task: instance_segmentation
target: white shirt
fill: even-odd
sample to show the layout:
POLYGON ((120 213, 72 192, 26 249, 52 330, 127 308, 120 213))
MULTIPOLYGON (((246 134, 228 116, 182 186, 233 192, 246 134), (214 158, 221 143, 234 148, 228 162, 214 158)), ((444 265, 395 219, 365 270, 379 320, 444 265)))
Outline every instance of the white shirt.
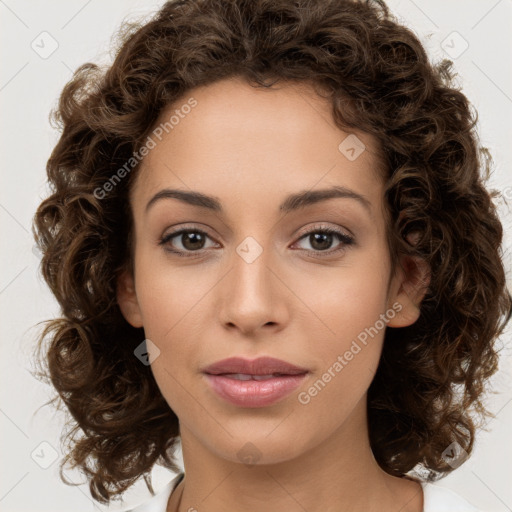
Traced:
MULTIPOLYGON (((422 482, 424 501, 424 505, 423 512, 479 512, 475 507, 470 504, 460 496, 449 489, 441 487, 435 484, 422 482)), ((172 492, 182 479, 183 473, 179 473, 176 477, 171 480, 165 487, 154 496, 144 503, 125 512, 166 512, 167 504, 172 492)))

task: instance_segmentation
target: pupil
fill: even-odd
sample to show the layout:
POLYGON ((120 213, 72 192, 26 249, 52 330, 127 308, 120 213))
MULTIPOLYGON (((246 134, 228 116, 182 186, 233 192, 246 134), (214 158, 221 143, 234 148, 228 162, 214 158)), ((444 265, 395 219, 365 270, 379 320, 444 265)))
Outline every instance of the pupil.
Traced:
POLYGON ((329 233, 322 233, 324 234, 315 233, 310 236, 310 239, 312 236, 312 240, 310 240, 312 247, 317 249, 319 250, 328 249, 330 246, 332 242, 332 237, 333 235, 329 233), (320 240, 320 246, 316 243, 320 240))
POLYGON ((200 233, 184 233, 182 236, 182 242, 184 247, 190 250, 199 249, 203 248, 200 246, 205 242, 200 233), (191 240, 191 244, 186 242, 191 240))

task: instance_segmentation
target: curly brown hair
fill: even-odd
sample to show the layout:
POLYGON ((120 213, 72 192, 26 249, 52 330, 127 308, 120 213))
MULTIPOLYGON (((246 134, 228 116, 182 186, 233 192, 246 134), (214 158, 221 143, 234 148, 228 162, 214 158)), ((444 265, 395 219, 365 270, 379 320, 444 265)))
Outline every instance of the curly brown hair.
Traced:
POLYGON ((438 478, 453 470, 440 455, 454 440, 470 453, 477 425, 473 413, 488 414, 483 403, 486 380, 498 369, 495 342, 512 314, 512 298, 507 290, 501 252, 502 228, 493 199, 499 194, 484 187, 493 163, 479 145, 475 129, 477 118, 464 94, 453 85, 452 61, 431 64, 421 43, 412 31, 398 23, 383 1, 317 0, 178 0, 168 2, 147 22, 122 26, 116 59, 107 70, 89 62, 78 68, 63 90, 51 118, 63 132, 46 165, 51 193, 40 205, 34 217, 33 232, 42 254, 41 272, 62 309, 61 318, 49 320, 38 341, 36 358, 45 366, 38 376, 53 384, 58 393, 51 402, 64 403, 70 413, 69 451, 61 463, 61 479, 67 462, 86 473, 93 498, 107 504, 143 476, 152 494, 150 472, 155 462, 173 470, 178 469, 173 452, 179 438, 178 419, 161 394, 150 369, 134 357, 134 350, 145 338, 143 329, 129 326, 116 301, 116 280, 122 269, 133 269, 132 218, 128 198, 137 165, 105 193, 105 184, 139 151, 163 109, 193 88, 231 77, 241 77, 254 87, 270 87, 278 81, 313 82, 326 92, 337 127, 354 127, 377 137, 386 160, 385 197, 389 215, 388 242, 394 265, 401 253, 423 258, 433 271, 419 320, 408 328, 386 330, 380 365, 368 393, 369 435, 377 463, 391 475, 403 476, 418 465, 430 471, 429 480, 438 478), (415 231, 420 236, 413 247, 405 238, 415 231))

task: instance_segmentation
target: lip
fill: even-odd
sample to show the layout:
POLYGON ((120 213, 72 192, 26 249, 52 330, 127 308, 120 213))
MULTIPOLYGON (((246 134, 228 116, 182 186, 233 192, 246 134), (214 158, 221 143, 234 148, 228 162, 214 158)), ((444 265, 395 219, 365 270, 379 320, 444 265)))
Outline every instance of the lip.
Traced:
POLYGON ((203 369, 207 381, 213 391, 222 398, 234 405, 251 408, 269 406, 283 399, 299 386, 304 380, 309 370, 278 359, 267 357, 261 357, 254 360, 248 360, 237 356, 219 361, 203 369), (239 380, 228 376, 225 374, 269 375, 276 374, 280 375, 262 380, 239 380))
POLYGON ((202 372, 215 375, 230 373, 239 373, 253 375, 270 375, 276 373, 291 375, 295 375, 308 372, 308 369, 300 367, 279 359, 264 356, 253 360, 246 359, 241 357, 232 357, 218 361, 202 369, 202 372))

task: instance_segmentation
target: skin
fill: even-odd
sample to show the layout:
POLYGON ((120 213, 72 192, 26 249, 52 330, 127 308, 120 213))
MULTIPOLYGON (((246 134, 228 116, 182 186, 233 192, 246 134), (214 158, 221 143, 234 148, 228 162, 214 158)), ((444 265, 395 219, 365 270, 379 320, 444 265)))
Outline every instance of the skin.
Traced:
POLYGON ((135 224, 134 276, 125 271, 118 280, 118 301, 126 321, 136 327, 144 327, 145 334, 161 351, 150 367, 162 393, 179 420, 186 477, 170 498, 166 511, 267 511, 270 502, 273 510, 320 512, 337 511, 421 512, 424 499, 418 482, 389 475, 378 466, 370 450, 366 411, 367 391, 378 365, 385 329, 381 330, 307 405, 298 402, 298 393, 309 389, 364 330, 397 304, 402 308, 387 324, 390 329, 415 323, 424 291, 417 283, 428 282, 428 269, 419 261, 404 257, 393 273, 385 234, 386 218, 383 197, 383 180, 378 171, 378 142, 366 133, 341 131, 331 118, 330 104, 305 83, 281 83, 272 90, 257 89, 236 78, 189 90, 184 98, 161 114, 164 121, 192 96, 198 104, 169 131, 143 161, 129 196, 135 224), (273 406, 251 409, 228 404, 211 390, 200 370, 208 364, 236 355, 251 359, 268 354, 310 370, 301 388, 273 406), (277 208, 290 193, 327 188, 337 185, 349 188, 369 200, 369 210, 353 198, 332 198, 283 215, 277 208), (222 214, 169 198, 156 201, 146 213, 146 203, 162 188, 198 191, 221 200, 222 214), (320 256, 344 245, 335 235, 323 253, 306 233, 320 224, 352 235, 356 242, 329 256, 320 256), (166 244, 195 256, 194 247, 203 248, 200 257, 182 257, 166 252, 159 239, 180 227, 202 229, 208 235, 201 247, 180 234, 166 244), (366 145, 366 150, 352 162, 337 147, 352 132, 366 145), (247 236, 253 237, 264 251, 250 265, 235 250, 247 236), (255 464, 247 465, 238 452, 250 442, 256 449, 255 464))

